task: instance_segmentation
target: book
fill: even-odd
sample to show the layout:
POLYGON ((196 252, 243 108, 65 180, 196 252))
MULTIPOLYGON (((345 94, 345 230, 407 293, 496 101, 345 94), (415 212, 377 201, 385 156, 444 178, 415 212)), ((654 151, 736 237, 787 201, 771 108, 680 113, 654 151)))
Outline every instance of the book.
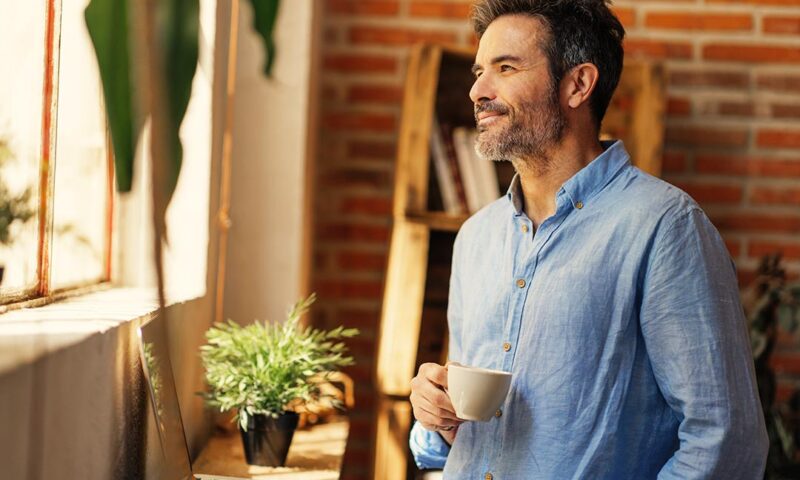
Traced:
POLYGON ((437 118, 434 117, 431 130, 430 141, 431 153, 438 185, 441 193, 445 212, 452 214, 460 214, 465 213, 460 203, 458 196, 453 172, 448 159, 447 148, 443 134, 437 118))
POLYGON ((458 162, 458 158, 456 153, 452 135, 453 129, 449 124, 440 122, 440 126, 448 160, 453 177, 456 193, 460 204, 461 212, 466 214, 469 210, 464 185, 458 162))
POLYGON ((492 161, 482 158, 475 149, 475 143, 477 136, 477 130, 465 127, 458 127, 453 130, 453 142, 458 159, 470 212, 473 213, 500 197, 497 173, 492 161))

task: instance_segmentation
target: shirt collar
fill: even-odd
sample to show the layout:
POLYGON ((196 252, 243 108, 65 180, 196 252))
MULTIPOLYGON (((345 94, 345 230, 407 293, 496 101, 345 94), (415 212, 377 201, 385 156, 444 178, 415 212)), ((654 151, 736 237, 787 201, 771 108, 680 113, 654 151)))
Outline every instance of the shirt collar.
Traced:
MULTIPOLYGON (((601 141, 601 145, 604 150, 601 154, 564 183, 557 196, 567 195, 573 207, 580 208, 592 197, 610 182, 623 166, 629 164, 630 158, 621 140, 601 141)), ((515 215, 522 215, 524 206, 524 198, 518 172, 514 176, 507 192, 507 196, 514 210, 515 215)))

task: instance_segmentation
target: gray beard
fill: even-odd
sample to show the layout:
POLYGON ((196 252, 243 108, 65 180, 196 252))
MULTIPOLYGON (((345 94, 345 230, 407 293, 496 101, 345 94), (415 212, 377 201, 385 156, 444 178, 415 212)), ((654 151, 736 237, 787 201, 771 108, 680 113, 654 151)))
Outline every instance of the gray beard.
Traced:
POLYGON ((479 134, 476 141, 476 151, 485 158, 494 161, 511 161, 517 171, 529 171, 539 176, 550 169, 551 160, 547 153, 551 148, 559 143, 566 127, 566 120, 559 107, 556 90, 552 90, 549 98, 523 103, 517 111, 506 113, 508 125, 504 128, 492 127, 483 130, 479 128, 479 134))

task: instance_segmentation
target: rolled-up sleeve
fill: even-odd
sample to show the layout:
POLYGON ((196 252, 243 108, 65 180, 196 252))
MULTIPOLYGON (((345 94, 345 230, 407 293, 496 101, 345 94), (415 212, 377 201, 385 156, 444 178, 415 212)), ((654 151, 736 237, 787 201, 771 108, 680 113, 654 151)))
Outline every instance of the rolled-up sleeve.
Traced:
POLYGON ((642 333, 658 386, 679 421, 679 448, 659 473, 658 479, 753 479, 763 477, 768 446, 767 436, 757 390, 748 332, 739 297, 735 271, 722 239, 703 212, 693 209, 657 234, 646 269, 640 315, 642 333))
POLYGON ((412 428, 409 441, 409 445, 416 464, 421 469, 443 469, 449 453, 450 447, 444 439, 437 433, 424 429, 419 423, 415 423, 412 428))

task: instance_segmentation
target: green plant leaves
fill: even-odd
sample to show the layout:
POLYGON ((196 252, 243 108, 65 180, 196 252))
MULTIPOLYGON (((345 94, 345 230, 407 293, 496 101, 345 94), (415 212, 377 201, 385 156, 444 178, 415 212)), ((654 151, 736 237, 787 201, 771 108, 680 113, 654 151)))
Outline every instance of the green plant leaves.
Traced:
POLYGON ((266 51, 266 57, 264 65, 264 74, 271 77, 275 54, 275 44, 272 36, 279 7, 279 0, 250 0, 254 13, 254 22, 253 27, 261 37, 266 51))
POLYGON ((114 153, 117 187, 120 192, 129 192, 132 186, 133 166, 136 146, 143 123, 143 117, 135 110, 135 101, 138 91, 132 77, 128 21, 129 13, 127 0, 92 0, 85 10, 84 14, 89 34, 94 47, 104 92, 105 104, 114 153))
POLYGON ((170 151, 163 187, 168 205, 176 186, 182 163, 183 150, 179 136, 180 128, 191 97, 192 83, 196 71, 199 47, 198 39, 199 27, 199 0, 162 0, 157 3, 156 22, 158 38, 163 54, 163 70, 167 94, 169 142, 168 147, 170 151))
POLYGON ((332 372, 354 363, 352 357, 343 356, 348 348, 339 340, 357 335, 359 330, 338 328, 328 332, 310 328, 300 328, 298 324, 300 318, 308 309, 316 297, 312 294, 308 299, 298 302, 289 312, 287 321, 281 324, 258 322, 243 327, 231 321, 217 324, 206 332, 208 343, 201 347, 201 356, 206 372, 206 378, 210 391, 204 395, 208 404, 218 408, 222 411, 238 409, 239 420, 245 426, 247 415, 264 414, 276 417, 293 406, 321 398, 318 382, 332 372))

